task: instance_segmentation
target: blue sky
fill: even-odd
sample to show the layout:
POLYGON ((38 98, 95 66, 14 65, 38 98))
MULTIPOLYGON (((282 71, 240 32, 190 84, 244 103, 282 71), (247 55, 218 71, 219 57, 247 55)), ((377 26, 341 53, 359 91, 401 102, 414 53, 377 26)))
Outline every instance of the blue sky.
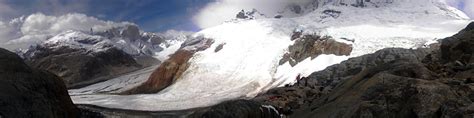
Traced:
POLYGON ((214 0, 0 0, 4 7, 7 6, 14 9, 14 13, 3 13, 4 19, 9 19, 23 15, 27 15, 39 12, 49 15, 60 15, 70 13, 81 13, 101 19, 116 21, 129 21, 138 24, 143 30, 155 32, 165 31, 171 29, 193 31, 199 30, 199 28, 193 23, 192 18, 198 11, 208 3, 214 0))

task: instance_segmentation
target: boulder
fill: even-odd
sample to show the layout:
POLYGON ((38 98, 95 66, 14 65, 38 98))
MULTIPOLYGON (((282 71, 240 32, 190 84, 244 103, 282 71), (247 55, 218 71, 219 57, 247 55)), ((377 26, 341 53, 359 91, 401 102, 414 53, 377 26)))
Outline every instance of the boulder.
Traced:
POLYGON ((58 118, 62 117, 72 118, 80 116, 79 110, 78 110, 69 97, 65 84, 60 78, 53 74, 48 72, 29 67, 28 65, 24 63, 22 59, 17 55, 4 49, 0 49, 0 117, 13 118, 25 118, 29 117, 50 118, 58 118))

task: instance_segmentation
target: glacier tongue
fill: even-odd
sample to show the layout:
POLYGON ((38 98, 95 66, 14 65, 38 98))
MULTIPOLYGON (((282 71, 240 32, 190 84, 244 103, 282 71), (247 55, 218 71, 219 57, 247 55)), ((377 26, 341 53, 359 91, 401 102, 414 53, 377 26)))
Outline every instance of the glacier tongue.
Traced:
MULTIPOLYGON (((155 111, 187 109, 212 105, 227 100, 242 98, 250 98, 255 96, 259 93, 274 87, 280 86, 294 82, 297 75, 307 75, 315 71, 321 70, 328 66, 338 63, 350 57, 371 53, 377 50, 390 47, 417 48, 428 42, 449 36, 454 34, 469 22, 457 10, 440 3, 429 0, 420 0, 426 3, 413 1, 420 4, 399 3, 376 7, 329 6, 323 6, 304 16, 292 18, 272 19, 262 19, 230 22, 204 30, 194 35, 214 39, 215 43, 208 49, 197 53, 191 58, 189 67, 175 84, 156 94, 122 96, 118 95, 90 94, 86 95, 72 94, 72 99, 77 104, 92 104, 106 107, 137 110, 155 111), (354 40, 353 44, 354 48, 352 54, 347 56, 321 55, 313 60, 307 59, 292 68, 288 63, 279 66, 278 62, 293 42, 290 38, 291 34, 296 29, 301 29, 306 32, 332 36, 337 39, 347 39, 354 40), (225 44, 220 51, 215 51, 220 44, 225 44)), ((118 82, 110 81, 100 86, 112 85, 118 82)), ((78 90, 70 90, 73 94, 78 90)))

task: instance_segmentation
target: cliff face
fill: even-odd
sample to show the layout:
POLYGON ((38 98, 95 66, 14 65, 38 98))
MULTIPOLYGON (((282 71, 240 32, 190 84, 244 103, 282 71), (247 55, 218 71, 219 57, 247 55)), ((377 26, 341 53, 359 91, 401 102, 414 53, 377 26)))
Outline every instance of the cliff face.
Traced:
POLYGON ((199 36, 198 38, 186 42, 182 45, 180 49, 170 56, 170 58, 166 60, 152 73, 147 81, 139 86, 125 92, 123 94, 141 94, 145 93, 147 94, 160 92, 160 91, 173 84, 178 80, 179 80, 181 75, 188 69, 189 63, 188 61, 193 57, 196 52, 204 50, 210 47, 214 43, 212 39, 203 38, 199 36))
POLYGON ((25 64, 21 58, 15 54, 4 49, 0 49, 0 117, 14 118, 29 117, 38 117, 57 118, 64 117, 73 118, 79 116, 79 112, 75 105, 72 102, 67 92, 66 86, 60 78, 53 74, 32 68, 25 64))

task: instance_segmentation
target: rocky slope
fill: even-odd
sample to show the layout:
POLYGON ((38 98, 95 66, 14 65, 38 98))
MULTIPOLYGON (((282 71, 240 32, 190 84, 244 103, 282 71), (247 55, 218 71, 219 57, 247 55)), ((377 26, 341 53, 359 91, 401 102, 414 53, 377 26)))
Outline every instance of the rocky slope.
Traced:
POLYGON ((29 67, 28 65, 24 63, 22 59, 16 54, 0 48, 0 117, 11 118, 41 117, 54 118, 73 118, 79 116, 79 111, 72 102, 67 92, 66 86, 60 78, 53 74, 48 72, 29 67))
MULTIPOLYGON (((114 76, 136 70, 142 67, 142 66, 138 64, 132 56, 120 50, 115 47, 105 46, 101 47, 104 51, 97 52, 88 50, 84 48, 72 48, 67 46, 53 45, 46 45, 44 46, 37 46, 29 51, 33 50, 31 53, 33 53, 31 57, 26 57, 26 62, 30 65, 34 67, 46 70, 56 74, 62 78, 63 78, 67 85, 70 88, 83 86, 92 83, 105 80, 114 76)), ((31 52, 26 52, 28 54, 31 52)))
POLYGON ((179 44, 179 40, 169 39, 163 35, 152 33, 141 33, 137 26, 133 25, 126 25, 121 27, 116 27, 103 31, 93 31, 89 32, 75 31, 67 31, 50 38, 39 45, 32 46, 28 49, 21 52, 20 53, 29 65, 38 68, 50 71, 64 79, 68 88, 77 88, 110 79, 122 74, 128 73, 146 67, 159 64, 161 59, 167 58, 167 54, 157 55, 157 53, 163 51, 171 45, 170 40, 176 40, 179 44))
MULTIPOLYGON (((433 47, 429 49, 419 49, 415 50, 403 49, 386 49, 378 51, 375 53, 353 58, 336 65, 330 67, 322 71, 316 72, 307 77, 302 78, 294 85, 273 89, 253 99, 255 101, 260 101, 260 104, 269 104, 275 106, 279 109, 279 113, 293 117, 463 117, 465 118, 474 117, 474 84, 473 79, 474 65, 474 23, 471 23, 468 27, 451 37, 442 40, 440 47, 433 47)), ((242 103, 226 103, 230 106, 241 104, 242 103)), ((253 110, 257 113, 261 113, 261 110, 253 110)), ((234 111, 230 110, 223 113, 231 113, 234 111)))
POLYGON ((190 66, 188 62, 196 52, 204 50, 208 48, 213 44, 213 40, 201 37, 184 42, 179 50, 172 54, 169 59, 160 64, 160 66, 152 73, 147 81, 141 85, 134 88, 130 90, 124 92, 124 94, 143 94, 143 93, 147 94, 160 92, 162 90, 176 82, 187 68, 190 66))

